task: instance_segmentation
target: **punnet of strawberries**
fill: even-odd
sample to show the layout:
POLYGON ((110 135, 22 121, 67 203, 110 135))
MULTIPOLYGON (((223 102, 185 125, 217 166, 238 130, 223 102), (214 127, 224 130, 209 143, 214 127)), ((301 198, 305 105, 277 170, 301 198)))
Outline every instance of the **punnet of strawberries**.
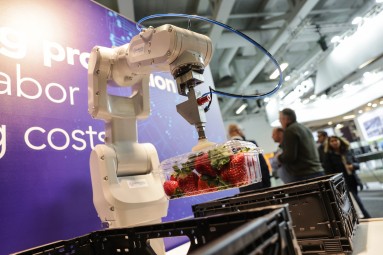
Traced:
POLYGON ((261 181, 261 177, 258 154, 263 152, 253 144, 248 142, 232 140, 225 143, 216 145, 200 151, 182 155, 161 162, 161 167, 163 171, 165 178, 163 185, 165 192, 169 198, 176 198, 188 196, 198 195, 230 188, 244 186, 252 183, 261 181))

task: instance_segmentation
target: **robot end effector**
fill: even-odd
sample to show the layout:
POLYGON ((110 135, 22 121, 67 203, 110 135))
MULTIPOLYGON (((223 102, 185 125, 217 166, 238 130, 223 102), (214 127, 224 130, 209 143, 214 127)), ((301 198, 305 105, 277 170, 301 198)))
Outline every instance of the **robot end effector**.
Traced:
MULTIPOLYGON (((205 112, 198 100, 198 92, 193 88, 196 86, 204 82, 203 71, 210 61, 212 56, 212 45, 209 37, 186 30, 175 27, 180 40, 181 38, 181 48, 174 61, 170 65, 171 72, 177 84, 178 93, 189 98, 186 101, 177 105, 177 112, 186 120, 191 124, 195 126, 198 134, 199 140, 206 140, 205 127, 206 119, 205 112)), ((171 31, 173 26, 168 25, 171 31)))

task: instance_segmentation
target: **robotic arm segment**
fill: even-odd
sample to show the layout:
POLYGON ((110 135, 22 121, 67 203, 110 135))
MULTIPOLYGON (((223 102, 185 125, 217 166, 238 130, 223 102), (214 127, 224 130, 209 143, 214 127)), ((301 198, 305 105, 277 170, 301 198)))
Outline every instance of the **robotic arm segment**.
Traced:
POLYGON ((109 121, 113 118, 123 118, 128 117, 142 119, 148 117, 150 112, 149 105, 149 88, 147 84, 149 84, 149 74, 138 75, 131 72, 129 66, 124 65, 125 60, 120 57, 122 53, 127 49, 126 45, 113 49, 97 46, 92 49, 88 71, 89 82, 88 91, 88 110, 92 117, 109 121), (108 94, 107 88, 109 80, 113 80, 119 85, 132 86, 133 94, 129 97, 116 96, 108 94), (123 69, 126 72, 122 73, 123 69))
MULTIPOLYGON (((157 28, 148 28, 133 38, 129 44, 121 47, 117 50, 116 59, 112 72, 112 77, 119 85, 124 86, 129 85, 129 81, 133 80, 135 75, 149 74, 152 72, 170 71, 175 79, 182 76, 192 70, 197 73, 202 74, 205 68, 210 62, 212 55, 212 45, 209 37, 170 25, 164 25, 157 28)), ((202 81, 194 82, 196 86, 202 81)), ((184 82, 179 84, 186 84, 184 82)))
POLYGON ((110 61, 112 57, 113 52, 109 49, 100 47, 94 47, 91 52, 90 57, 88 71, 88 111, 90 115, 94 118, 105 119, 105 120, 110 119, 110 115, 107 110, 107 101, 105 97, 100 97, 100 93, 104 90, 104 85, 106 92, 106 87, 107 81, 110 75, 111 69, 110 67, 111 65, 110 61))

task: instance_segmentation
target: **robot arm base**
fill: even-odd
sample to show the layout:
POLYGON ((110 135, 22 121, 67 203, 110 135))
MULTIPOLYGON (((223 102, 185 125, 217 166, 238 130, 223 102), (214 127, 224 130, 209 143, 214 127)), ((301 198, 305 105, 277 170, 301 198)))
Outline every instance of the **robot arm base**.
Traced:
POLYGON ((136 225, 144 225, 149 222, 156 221, 160 222, 161 218, 167 215, 168 201, 164 192, 160 175, 152 172, 145 175, 137 175, 133 176, 117 177, 117 161, 114 149, 106 145, 97 145, 91 154, 90 162, 93 194, 93 201, 99 217, 104 222, 108 222, 110 227, 128 227, 136 225))

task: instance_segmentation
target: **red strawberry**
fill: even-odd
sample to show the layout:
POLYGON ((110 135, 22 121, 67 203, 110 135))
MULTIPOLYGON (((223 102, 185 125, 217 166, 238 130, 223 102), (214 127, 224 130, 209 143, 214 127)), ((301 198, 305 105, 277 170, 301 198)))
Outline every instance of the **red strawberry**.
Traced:
POLYGON ((202 175, 205 175, 213 177, 217 176, 217 172, 215 171, 211 165, 208 153, 206 153, 204 152, 196 157, 195 162, 195 167, 196 171, 202 175))
POLYGON ((196 173, 192 172, 191 172, 187 174, 182 174, 178 176, 178 179, 179 189, 187 195, 192 195, 197 193, 198 189, 198 176, 196 173))
POLYGON ((170 180, 173 181, 177 181, 177 179, 175 175, 176 174, 171 174, 170 176, 170 180))
POLYGON ((177 190, 177 189, 179 186, 178 182, 177 181, 169 180, 167 181, 165 181, 163 185, 165 193, 169 196, 172 196, 176 194, 177 190))
POLYGON ((229 165, 224 167, 222 170, 220 175, 223 180, 235 185, 236 186, 240 186, 246 184, 248 181, 247 170, 246 170, 244 154, 243 153, 239 153, 231 156, 230 164, 229 165))

